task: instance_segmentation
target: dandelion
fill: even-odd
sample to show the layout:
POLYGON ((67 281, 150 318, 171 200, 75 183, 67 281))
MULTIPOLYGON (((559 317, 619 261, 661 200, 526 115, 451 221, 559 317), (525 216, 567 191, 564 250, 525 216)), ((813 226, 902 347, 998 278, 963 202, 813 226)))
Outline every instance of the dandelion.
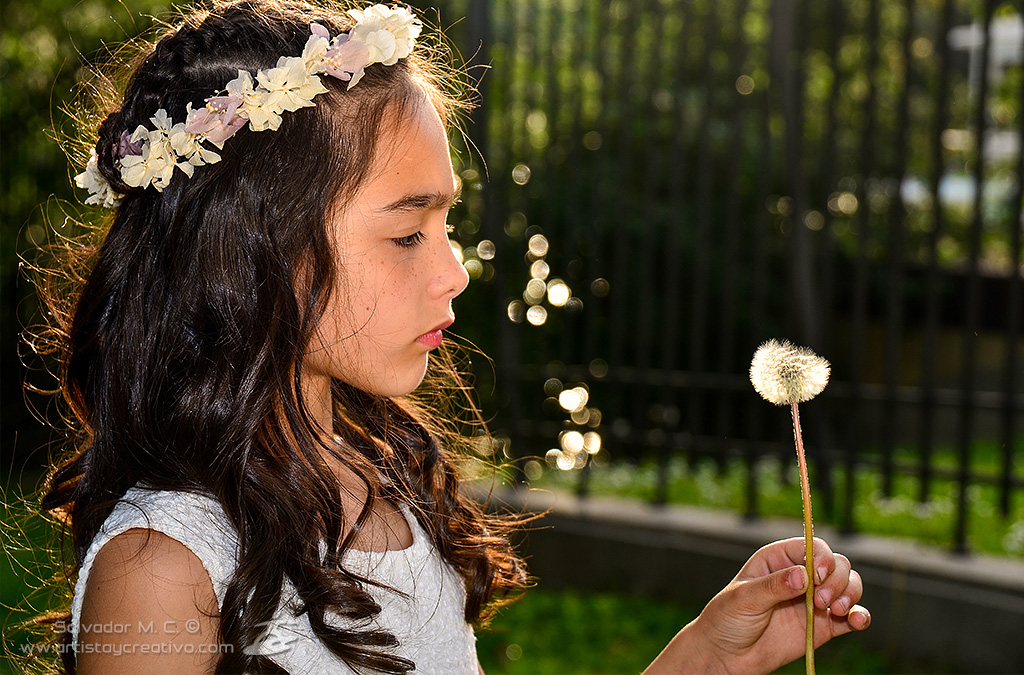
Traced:
POLYGON ((813 625, 814 616, 813 595, 813 530, 810 493, 806 461, 800 428, 798 404, 810 400, 822 391, 828 383, 830 368, 828 361, 818 356, 808 348, 795 346, 785 340, 781 342, 773 339, 762 344, 755 353, 750 367, 750 377, 755 390, 768 401, 776 405, 790 405, 793 421, 795 442, 800 474, 804 521, 805 547, 805 565, 809 582, 805 597, 806 611, 806 671, 808 675, 815 675, 813 625))
POLYGON ((808 348, 795 346, 787 341, 780 342, 774 339, 766 342, 756 351, 750 369, 750 378, 757 393, 770 402, 777 405, 790 405, 810 400, 820 393, 828 383, 830 368, 828 361, 818 356, 808 348))

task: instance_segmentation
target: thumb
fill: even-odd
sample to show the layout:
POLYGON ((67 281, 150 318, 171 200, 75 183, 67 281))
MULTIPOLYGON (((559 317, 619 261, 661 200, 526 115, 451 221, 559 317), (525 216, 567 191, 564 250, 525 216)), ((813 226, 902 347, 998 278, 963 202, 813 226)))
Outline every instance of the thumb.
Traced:
POLYGON ((751 593, 750 600, 765 607, 770 607, 782 602, 798 597, 805 592, 808 581, 806 570, 803 565, 783 569, 762 577, 748 580, 747 585, 751 593))

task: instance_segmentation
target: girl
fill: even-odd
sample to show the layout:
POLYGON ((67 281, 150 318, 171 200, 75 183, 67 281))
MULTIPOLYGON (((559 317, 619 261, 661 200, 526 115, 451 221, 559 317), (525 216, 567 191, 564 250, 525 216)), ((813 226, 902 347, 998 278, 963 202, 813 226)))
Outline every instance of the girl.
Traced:
MULTIPOLYGON (((123 94, 104 103, 103 118, 88 136, 92 159, 77 180, 91 203, 113 208, 113 216, 65 315, 59 298, 47 289, 63 364, 61 389, 79 427, 71 453, 51 474, 42 507, 63 519, 73 539, 77 580, 70 612, 63 617, 63 667, 81 673, 328 673, 371 672, 476 673, 473 628, 526 587, 525 568, 503 535, 509 524, 460 492, 455 456, 459 440, 436 402, 414 401, 409 393, 436 394, 442 385, 419 386, 430 364, 449 388, 462 386, 453 369, 431 355, 454 319, 450 303, 468 283, 446 237, 446 212, 458 197, 446 138, 461 100, 440 52, 416 44, 422 25, 408 9, 376 6, 348 11, 287 0, 235 0, 192 12, 141 53, 128 72, 123 94)), ((868 624, 858 574, 819 540, 814 581, 804 578, 801 539, 770 545, 755 554, 737 577, 654 661, 650 672, 766 672, 802 654, 803 587, 819 584, 819 642, 868 624)))

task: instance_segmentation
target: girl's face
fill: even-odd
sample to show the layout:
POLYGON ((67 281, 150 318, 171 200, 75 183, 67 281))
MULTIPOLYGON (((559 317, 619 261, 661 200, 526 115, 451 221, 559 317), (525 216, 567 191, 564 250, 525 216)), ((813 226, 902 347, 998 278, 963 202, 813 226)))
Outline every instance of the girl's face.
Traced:
POLYGON ((377 395, 392 396, 405 395, 417 387, 425 374, 428 352, 441 343, 441 331, 455 321, 450 301, 468 286, 468 274, 451 249, 447 234, 446 215, 458 196, 445 131, 438 115, 425 97, 412 113, 385 129, 395 129, 381 141, 369 177, 347 208, 329 223, 335 242, 340 273, 329 305, 306 360, 309 374, 334 377, 377 395))

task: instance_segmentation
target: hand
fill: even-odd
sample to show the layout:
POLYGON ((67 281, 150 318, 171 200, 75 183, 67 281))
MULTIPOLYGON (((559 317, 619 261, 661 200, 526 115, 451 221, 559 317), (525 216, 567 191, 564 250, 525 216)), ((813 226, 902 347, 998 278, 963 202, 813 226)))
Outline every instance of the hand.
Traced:
MULTIPOLYGON (((710 602, 696 623, 702 623, 702 634, 725 672, 734 673, 769 672, 805 654, 806 610, 805 606, 806 572, 803 564, 805 544, 801 537, 766 545, 754 554, 731 583, 710 602)), ((856 604, 863 593, 862 580, 845 556, 834 554, 822 539, 814 539, 815 612, 814 631, 815 647, 821 646, 832 638, 854 630, 862 630, 870 624, 870 612, 856 604)))
MULTIPOLYGON (((732 582, 710 601, 700 616, 679 633, 647 672, 768 673, 804 655, 806 616, 804 596, 807 580, 803 564, 804 539, 796 538, 768 544, 753 555, 732 582)), ((870 612, 857 604, 863 592, 862 580, 845 556, 834 554, 822 539, 814 539, 815 599, 815 647, 839 635, 866 628, 870 622, 870 612)))

